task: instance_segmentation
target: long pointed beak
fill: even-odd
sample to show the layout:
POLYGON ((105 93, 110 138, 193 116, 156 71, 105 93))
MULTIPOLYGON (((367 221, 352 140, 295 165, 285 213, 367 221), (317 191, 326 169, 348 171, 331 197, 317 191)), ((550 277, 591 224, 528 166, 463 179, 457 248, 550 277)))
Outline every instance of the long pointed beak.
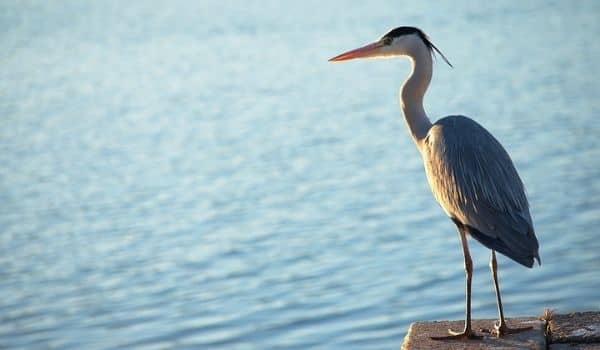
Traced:
POLYGON ((381 47, 382 46, 380 42, 375 42, 365 46, 343 53, 328 60, 328 61, 333 62, 348 60, 352 59, 361 58, 373 57, 378 55, 381 47))

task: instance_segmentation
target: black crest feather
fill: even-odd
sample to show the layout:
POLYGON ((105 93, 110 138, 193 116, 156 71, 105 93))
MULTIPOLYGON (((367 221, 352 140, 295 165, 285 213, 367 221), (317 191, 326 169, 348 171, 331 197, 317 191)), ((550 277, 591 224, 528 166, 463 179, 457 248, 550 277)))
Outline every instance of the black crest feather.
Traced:
POLYGON ((406 35, 415 34, 419 36, 430 51, 434 51, 438 53, 447 64, 451 67, 453 67, 449 61, 437 47, 433 44, 428 36, 421 30, 419 28, 407 26, 402 26, 394 29, 385 34, 382 38, 389 38, 393 39, 402 36, 406 35))

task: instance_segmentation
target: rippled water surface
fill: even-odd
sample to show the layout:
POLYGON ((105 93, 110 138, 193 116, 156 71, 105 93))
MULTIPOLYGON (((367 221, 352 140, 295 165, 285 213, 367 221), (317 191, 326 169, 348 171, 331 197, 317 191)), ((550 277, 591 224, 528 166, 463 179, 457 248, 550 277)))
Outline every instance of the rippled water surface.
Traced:
MULTIPOLYGON (((530 271, 503 257, 499 260, 507 314, 536 315, 546 306, 562 311, 600 309, 600 130, 599 113, 600 1, 495 2, 484 7, 470 1, 424 3, 409 1, 348 2, 344 1, 133 1, 10 1, 0 6, 0 347, 82 349, 145 348, 267 349, 272 348, 373 349, 398 348, 412 320, 462 318, 464 303, 462 258, 457 233, 429 193, 420 159, 398 111, 397 90, 410 68, 405 59, 328 64, 325 59, 369 41, 397 25, 418 25, 428 32, 456 67, 451 70, 438 59, 426 105, 431 118, 460 113, 474 117, 496 135, 509 150, 527 186, 544 264, 530 271)), ((474 241, 474 317, 495 317, 495 304, 487 265, 488 251, 474 241)))

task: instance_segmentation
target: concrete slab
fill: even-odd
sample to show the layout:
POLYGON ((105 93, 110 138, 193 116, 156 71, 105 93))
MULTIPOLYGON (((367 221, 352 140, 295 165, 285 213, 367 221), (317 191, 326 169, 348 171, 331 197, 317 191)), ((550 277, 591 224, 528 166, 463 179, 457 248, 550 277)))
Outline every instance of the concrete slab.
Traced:
MULTIPOLYGON (((431 339, 432 336, 443 336, 448 334, 446 330, 450 329, 459 330, 463 328, 464 321, 447 321, 417 322, 412 324, 405 338, 402 346, 402 350, 411 350, 430 349, 434 350, 455 349, 463 349, 467 350, 474 349, 482 350, 489 349, 534 349, 539 350, 546 349, 546 339, 545 335, 546 323, 536 318, 531 317, 527 318, 519 318, 506 320, 510 328, 533 326, 531 330, 499 338, 477 331, 476 334, 485 336, 479 340, 448 340, 440 341, 431 339)), ((474 320, 471 325, 475 330, 492 328, 495 320, 474 320)))
POLYGON ((600 312, 575 312, 577 313, 563 314, 557 314, 553 315, 549 323, 550 341, 552 343, 600 343, 600 312))
POLYGON ((581 343, 577 344, 563 343, 558 343, 556 344, 550 344, 549 348, 547 349, 552 350, 600 350, 600 343, 585 344, 581 343))

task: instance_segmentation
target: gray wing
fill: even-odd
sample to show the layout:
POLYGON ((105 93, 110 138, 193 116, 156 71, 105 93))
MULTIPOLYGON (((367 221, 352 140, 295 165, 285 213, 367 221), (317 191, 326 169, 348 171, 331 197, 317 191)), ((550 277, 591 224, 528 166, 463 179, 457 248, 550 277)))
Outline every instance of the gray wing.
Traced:
POLYGON ((536 257, 539 263, 538 244, 534 231, 523 184, 509 156, 502 146, 489 132, 476 122, 464 116, 450 116, 441 119, 432 126, 422 146, 422 152, 428 181, 436 199, 448 215, 466 226, 472 236, 487 247, 501 253, 526 266, 531 267, 536 257))

